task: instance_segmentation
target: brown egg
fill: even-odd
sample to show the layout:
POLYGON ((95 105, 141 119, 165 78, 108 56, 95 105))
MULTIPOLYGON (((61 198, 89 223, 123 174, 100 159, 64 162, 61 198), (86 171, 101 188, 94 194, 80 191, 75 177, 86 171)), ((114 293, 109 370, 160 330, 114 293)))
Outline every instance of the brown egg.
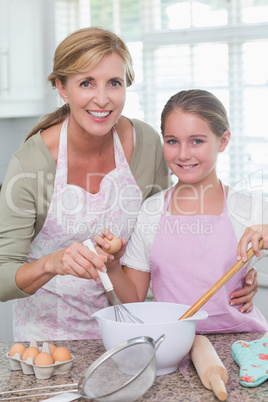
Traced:
POLYGON ((52 354, 56 348, 57 347, 53 344, 49 343, 49 347, 51 354, 52 356, 52 354))
POLYGON ((104 240, 110 245, 110 247, 109 249, 103 248, 104 251, 110 254, 114 254, 118 252, 120 249, 122 245, 121 243, 121 239, 119 237, 115 237, 111 240, 110 240, 105 237, 104 236, 104 240))
POLYGON ((30 347, 26 349, 22 357, 22 360, 28 360, 26 359, 30 357, 33 358, 34 361, 36 357, 39 353, 39 350, 35 347, 30 347))
POLYGON ((34 361, 34 364, 37 365, 42 365, 40 366, 48 365, 52 365, 54 362, 53 358, 49 353, 45 352, 40 352, 36 357, 34 361))
POLYGON ((18 353, 22 356, 26 349, 26 348, 23 344, 19 343, 15 343, 17 344, 14 344, 11 348, 9 352, 9 356, 13 356, 17 353, 18 353))
POLYGON ((67 361, 72 359, 70 358, 72 358, 70 353, 69 350, 64 347, 56 347, 56 348, 53 353, 52 356, 55 362, 58 361, 67 361))

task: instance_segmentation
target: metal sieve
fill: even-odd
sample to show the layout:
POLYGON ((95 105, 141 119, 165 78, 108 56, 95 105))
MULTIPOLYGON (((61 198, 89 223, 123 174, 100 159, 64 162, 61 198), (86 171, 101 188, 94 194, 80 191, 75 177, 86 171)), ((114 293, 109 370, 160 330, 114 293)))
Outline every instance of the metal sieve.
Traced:
POLYGON ((165 337, 163 334, 156 342, 151 337, 143 336, 130 339, 119 344, 105 353, 88 368, 78 384, 78 393, 83 397, 87 399, 93 399, 98 401, 131 402, 136 400, 144 394, 152 385, 156 376, 157 368, 156 351, 165 337))

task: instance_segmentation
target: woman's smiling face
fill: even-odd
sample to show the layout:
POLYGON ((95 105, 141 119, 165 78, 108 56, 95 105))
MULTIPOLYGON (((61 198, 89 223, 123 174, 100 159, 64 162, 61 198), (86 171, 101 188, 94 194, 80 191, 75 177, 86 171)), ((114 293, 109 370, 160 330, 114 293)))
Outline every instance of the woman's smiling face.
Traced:
POLYGON ((211 174, 216 174, 215 169, 218 153, 224 150, 229 141, 226 142, 226 133, 221 137, 217 137, 211 130, 207 122, 199 117, 195 114, 185 112, 180 109, 177 109, 169 114, 165 122, 164 131, 164 153, 167 164, 172 171, 179 179, 182 183, 193 184, 200 183, 204 180, 211 174))
POLYGON ((79 129, 95 136, 101 136, 108 133, 118 120, 122 112, 125 103, 126 93, 126 68, 124 60, 116 53, 111 53, 103 58, 95 67, 86 72, 69 76, 66 85, 62 85, 58 80, 57 86, 63 100, 70 105, 70 121, 73 129, 79 129))

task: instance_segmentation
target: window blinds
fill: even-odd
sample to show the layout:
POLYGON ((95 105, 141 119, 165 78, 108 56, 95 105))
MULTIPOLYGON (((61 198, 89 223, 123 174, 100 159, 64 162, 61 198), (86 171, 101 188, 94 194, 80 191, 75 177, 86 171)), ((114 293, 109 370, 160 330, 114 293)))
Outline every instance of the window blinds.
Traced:
POLYGON ((183 89, 198 88, 207 89, 219 97, 226 107, 230 121, 232 138, 227 150, 220 157, 218 163, 218 173, 226 184, 262 193, 268 198, 268 146, 267 142, 268 70, 268 5, 266 0, 216 0, 212 1, 200 0, 183 1, 159 0, 56 0, 56 21, 62 21, 56 25, 56 38, 59 43, 68 33, 85 26, 98 26, 115 31, 127 44, 133 57, 136 76, 134 85, 128 89, 127 101, 124 110, 126 116, 140 118, 153 126, 156 130, 160 131, 160 114, 165 103, 171 95, 183 89))

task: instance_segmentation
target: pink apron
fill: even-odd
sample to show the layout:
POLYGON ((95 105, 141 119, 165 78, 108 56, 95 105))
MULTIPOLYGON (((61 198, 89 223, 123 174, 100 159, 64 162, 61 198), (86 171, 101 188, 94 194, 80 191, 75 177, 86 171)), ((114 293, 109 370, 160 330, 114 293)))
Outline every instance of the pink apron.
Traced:
MULTIPOLYGON (((75 241, 81 242, 89 238, 93 239, 95 235, 101 233, 102 228, 107 227, 115 234, 128 240, 130 236, 139 211, 142 197, 141 192, 131 172, 127 162, 117 133, 113 129, 115 162, 117 167, 102 178, 99 193, 91 194, 77 186, 67 184, 68 171, 67 156, 67 119, 62 125, 53 195, 44 226, 31 244, 28 261, 30 262, 68 246, 75 241)), ((109 303, 101 283, 96 283, 95 281, 77 278, 70 275, 62 276, 57 275, 33 295, 24 299, 18 299, 13 302, 13 328, 15 341, 38 340, 87 339, 100 337, 99 327, 96 321, 90 317, 97 310, 107 307, 109 303)))
MULTIPOLYGON (((186 216, 182 215, 165 215, 175 187, 170 191, 165 201, 160 220, 159 230, 155 237, 150 258, 152 289, 156 301, 167 302, 174 302, 191 306, 228 270, 232 267, 236 260, 237 240, 227 212, 225 191, 223 185, 224 197, 223 212, 221 216, 203 215, 186 216)), ((238 311, 239 306, 229 306, 229 296, 232 292, 243 287, 246 268, 242 268, 238 273, 231 278, 202 308, 209 313, 208 319, 197 322, 196 332, 203 333, 259 332, 268 331, 268 325, 265 319, 256 307, 249 313, 242 313, 238 311)))

